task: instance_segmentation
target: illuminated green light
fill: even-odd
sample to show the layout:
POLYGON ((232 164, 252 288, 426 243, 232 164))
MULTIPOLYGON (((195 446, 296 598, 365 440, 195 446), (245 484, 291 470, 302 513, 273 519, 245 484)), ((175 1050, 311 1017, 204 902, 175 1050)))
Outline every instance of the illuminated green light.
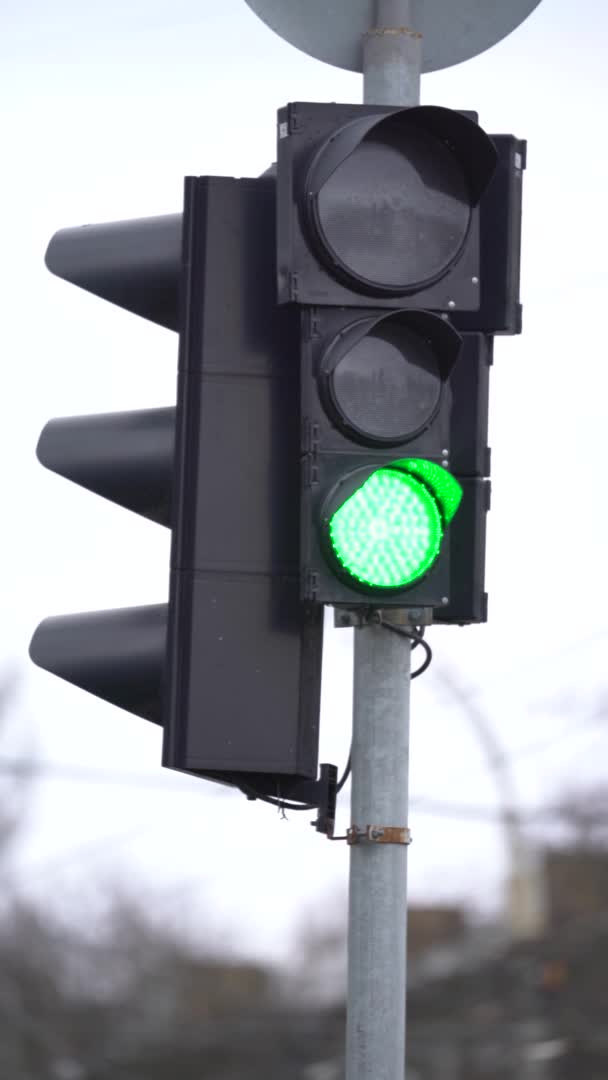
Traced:
POLYGON ((329 522, 329 538, 335 556, 346 572, 363 584, 376 588, 399 589, 413 584, 426 574, 438 557, 445 529, 459 507, 462 497, 462 485, 442 466, 424 459, 408 458, 396 461, 375 471, 331 516, 329 522))
POLYGON ((431 490, 440 507, 445 523, 448 524, 454 516, 460 504, 462 497, 462 488, 458 481, 442 466, 425 459, 409 458, 393 462, 391 467, 403 469, 412 474, 420 477, 431 490))
POLYGON ((332 516, 329 525, 330 540, 335 555, 348 574, 365 584, 379 588, 402 588, 416 581, 426 573, 438 556, 443 533, 443 522, 438 504, 426 485, 413 475, 392 466, 376 470, 342 505, 332 516))

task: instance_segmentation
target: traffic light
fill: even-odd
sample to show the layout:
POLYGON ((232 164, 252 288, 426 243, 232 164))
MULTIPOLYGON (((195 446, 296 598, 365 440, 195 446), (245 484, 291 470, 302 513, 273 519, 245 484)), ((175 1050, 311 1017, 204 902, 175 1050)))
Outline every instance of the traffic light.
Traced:
POLYGON ((317 765, 323 606, 425 608, 437 621, 467 623, 486 619, 484 576, 486 514, 489 506, 488 391, 494 334, 520 331, 519 276, 521 185, 526 145, 512 136, 489 136, 478 127, 476 114, 431 107, 409 108, 298 103, 280 110, 277 172, 255 180, 186 178, 184 214, 63 230, 50 241, 46 262, 54 274, 180 335, 176 407, 51 421, 41 435, 37 454, 47 468, 173 531, 168 604, 45 619, 32 638, 31 656, 40 667, 163 727, 163 764, 237 786, 250 795, 319 805, 329 823, 335 801, 335 767, 317 765))
POLYGON ((489 503, 487 432, 488 378, 493 332, 518 332, 520 319, 518 287, 520 190, 501 165, 522 149, 511 136, 492 138, 479 127, 476 114, 433 107, 396 108, 296 102, 279 111, 277 169, 277 274, 279 303, 299 311, 302 411, 301 548, 301 594, 304 601, 355 607, 383 606, 431 608, 446 622, 483 621, 486 611, 483 577, 486 515, 489 503))
POLYGON ((299 599, 299 449, 298 445, 299 381, 293 358, 298 339, 297 316, 276 304, 274 183, 267 179, 187 178, 183 215, 63 230, 52 237, 46 265, 57 276, 180 334, 177 407, 50 421, 41 434, 37 455, 47 468, 173 531, 168 605, 47 618, 37 629, 29 649, 34 663, 105 700, 163 726, 164 765, 239 786, 249 794, 267 794, 329 805, 336 771, 327 765, 316 780, 323 613, 299 599))

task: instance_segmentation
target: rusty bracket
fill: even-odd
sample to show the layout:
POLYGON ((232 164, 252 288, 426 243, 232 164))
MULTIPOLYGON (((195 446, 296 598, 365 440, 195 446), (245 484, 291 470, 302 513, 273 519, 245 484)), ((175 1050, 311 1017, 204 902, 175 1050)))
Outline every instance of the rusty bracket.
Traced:
POLYGON ((369 825, 362 827, 354 825, 347 830, 346 837, 348 845, 363 844, 371 843, 409 845, 412 841, 411 830, 407 827, 399 827, 375 825, 369 825))

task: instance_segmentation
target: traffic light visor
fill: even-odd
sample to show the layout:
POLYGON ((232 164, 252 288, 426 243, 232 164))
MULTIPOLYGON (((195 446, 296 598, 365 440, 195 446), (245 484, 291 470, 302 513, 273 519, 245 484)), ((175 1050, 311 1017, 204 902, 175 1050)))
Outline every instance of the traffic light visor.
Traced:
POLYGON ((406 588, 425 576, 437 559, 446 526, 458 508, 462 492, 459 484, 445 469, 431 462, 418 459, 403 459, 376 470, 333 510, 328 521, 328 536, 333 555, 345 574, 364 587, 389 590, 406 588))
POLYGON ((319 388, 327 414, 348 436, 366 445, 401 444, 411 439, 431 423, 440 405, 443 388, 461 348, 462 339, 446 322, 432 313, 399 310, 380 316, 357 320, 344 327, 324 351, 319 372, 319 388))
POLYGON ((362 291, 395 296, 412 291, 443 276, 457 259, 467 237, 481 171, 486 178, 490 163, 485 161, 476 169, 470 164, 471 149, 488 155, 487 137, 473 122, 447 110, 420 107, 351 121, 322 144, 311 162, 306 181, 309 219, 319 253, 330 267, 362 291))

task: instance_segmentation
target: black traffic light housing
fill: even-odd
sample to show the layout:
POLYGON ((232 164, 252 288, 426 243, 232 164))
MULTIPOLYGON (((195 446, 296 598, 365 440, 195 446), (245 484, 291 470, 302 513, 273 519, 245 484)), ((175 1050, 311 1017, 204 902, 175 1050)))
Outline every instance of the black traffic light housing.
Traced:
POLYGON ((323 611, 299 603, 299 478, 298 445, 299 375, 292 358, 297 348, 297 313, 277 309, 275 296, 274 225, 274 185, 270 180, 188 179, 186 183, 182 320, 188 330, 180 339, 174 492, 179 513, 174 518, 164 750, 164 764, 237 782, 236 770, 271 775, 272 780, 255 778, 255 788, 276 794, 280 773, 307 779, 316 776, 323 611))
POLYGON ((513 135, 491 134, 491 139, 497 154, 496 168, 479 203, 480 258, 479 263, 479 308, 475 311, 454 310, 450 314, 450 320, 459 331, 511 335, 522 333, 522 306, 520 302, 520 273, 523 173, 527 163, 527 143, 513 135))
MULTIPOLYGON (((481 334, 456 334, 442 319, 419 312, 382 313, 385 320, 402 320, 405 326, 428 329, 429 324, 442 330, 434 341, 443 347, 443 376, 431 422, 407 442, 383 445, 358 438, 356 443, 346 426, 338 425, 319 388, 321 379, 311 377, 312 371, 322 371, 323 341, 302 332, 302 405, 303 415, 302 446, 302 596, 308 602, 324 602, 348 606, 367 605, 380 598, 385 606, 435 607, 435 620, 462 623, 484 621, 486 616, 486 596, 484 590, 485 525, 490 496, 490 456, 487 444, 489 383, 489 370, 492 360, 492 338, 481 334), (449 467, 463 488, 462 504, 449 526, 449 543, 444 545, 444 553, 422 582, 404 590, 386 593, 354 587, 342 574, 324 546, 324 529, 327 525, 326 505, 339 484, 347 485, 359 468, 369 472, 404 457, 421 457, 449 467)), ((344 321, 344 312, 322 309, 328 324, 334 319, 344 321)), ((310 312, 302 314, 303 324, 310 320, 310 312)))
MULTIPOLYGON (((376 469, 401 458, 424 458, 440 465, 447 460, 450 430, 450 375, 460 351, 461 337, 437 315, 415 310, 365 310, 364 318, 353 318, 352 309, 316 308, 303 311, 301 340, 302 388, 302 598, 307 602, 341 604, 369 604, 380 592, 350 581, 328 550, 327 532, 336 497, 342 500, 376 469), (402 365, 402 349, 411 350, 413 363, 402 365)), ((405 590, 382 591, 381 597, 389 606, 435 606, 447 595, 449 584, 448 559, 441 560, 421 583, 405 590)))
POLYGON ((163 726, 163 764, 240 787, 249 795, 264 794, 322 805, 328 818, 335 798, 335 767, 325 766, 316 780, 323 621, 321 609, 301 605, 299 595, 299 373, 292 356, 298 340, 298 313, 276 308, 275 197, 272 181, 222 178, 187 178, 183 215, 63 230, 51 239, 46 263, 54 274, 122 307, 179 333, 179 375, 176 407, 50 421, 39 440, 38 455, 43 465, 88 489, 173 530, 169 604, 47 618, 34 633, 29 653, 36 664, 107 701, 163 726))
POLYGON ((488 378, 494 334, 520 332, 519 274, 522 176, 527 144, 509 135, 489 136, 478 127, 476 114, 426 106, 409 109, 297 102, 280 110, 276 179, 187 178, 183 214, 62 230, 51 239, 46 263, 54 274, 180 335, 176 407, 51 421, 42 433, 37 454, 49 469, 172 530, 169 604, 49 618, 38 627, 29 650, 34 662, 89 692, 163 726, 163 764, 238 787, 247 793, 322 807, 318 827, 330 830, 336 794, 336 768, 317 764, 323 605, 432 608, 437 622, 461 623, 485 621, 484 565, 486 516, 489 505, 488 378), (330 507, 358 478, 389 466, 427 481, 420 462, 443 477, 445 468, 455 477, 463 495, 435 564, 409 588, 371 591, 338 566, 327 542, 330 507))
POLYGON ((493 358, 493 338, 489 335, 464 333, 458 359, 453 368, 450 380, 451 401, 449 431, 450 467, 463 489, 462 502, 449 527, 449 585, 447 591, 448 603, 435 608, 433 616, 435 622, 457 624, 486 622, 487 616, 487 595, 485 591, 485 557, 487 513, 490 508, 491 486, 489 477, 491 470, 490 451, 488 444, 489 376, 493 358))
POLYGON ((279 302, 301 311, 302 430, 301 581, 303 600, 351 606, 431 607, 439 621, 466 623, 486 620, 487 600, 484 590, 485 526, 489 503, 488 380, 493 334, 520 331, 519 274, 522 170, 525 165, 525 144, 511 136, 489 136, 477 125, 477 114, 429 106, 399 108, 298 102, 279 109, 277 164, 277 277, 279 302), (412 457, 445 467, 462 487, 462 502, 445 535, 438 559, 425 576, 403 589, 381 589, 344 572, 327 540, 333 510, 377 470, 412 457))
POLYGON ((282 303, 387 307, 406 306, 429 310, 476 310, 479 303, 479 199, 496 167, 496 151, 489 137, 477 126, 475 113, 461 113, 434 106, 392 109, 383 106, 295 103, 279 111, 277 165, 278 236, 278 297, 282 303), (395 207, 402 229, 394 231, 395 207), (406 143, 407 156, 398 151, 406 143))

